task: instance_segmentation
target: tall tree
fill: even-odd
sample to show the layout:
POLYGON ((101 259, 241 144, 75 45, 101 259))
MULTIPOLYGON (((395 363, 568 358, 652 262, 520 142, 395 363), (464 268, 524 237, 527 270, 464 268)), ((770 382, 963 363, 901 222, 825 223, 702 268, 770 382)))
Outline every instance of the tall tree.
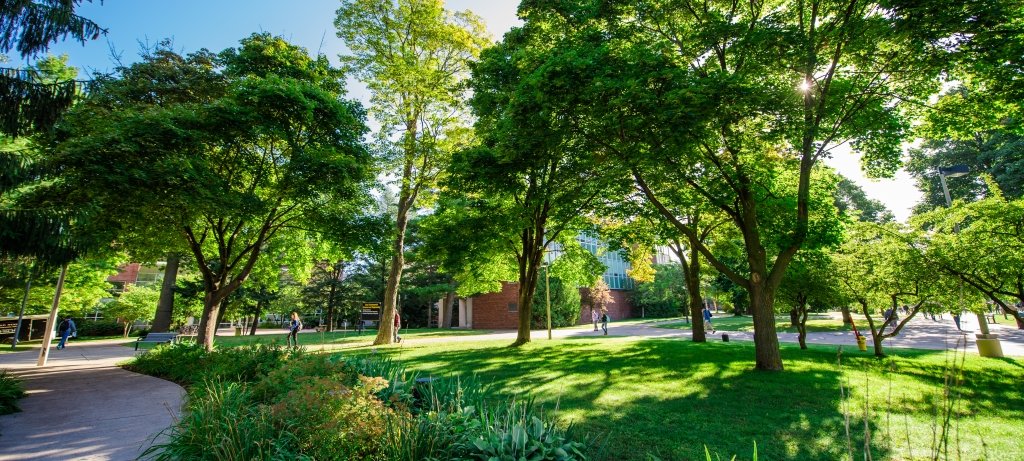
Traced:
POLYGON ((247 279, 269 244, 287 229, 323 229, 326 222, 346 222, 366 197, 365 183, 371 176, 371 159, 360 139, 367 130, 360 105, 341 99, 343 84, 340 71, 332 68, 324 55, 313 60, 305 50, 268 34, 256 34, 241 41, 243 46, 214 55, 204 51, 184 57, 165 49, 145 55, 140 63, 118 70, 118 76, 99 80, 86 101, 74 108, 61 125, 51 148, 53 179, 35 198, 87 209, 115 233, 130 233, 163 226, 174 230, 195 260, 203 280, 204 304, 198 341, 212 349, 220 304, 247 279))
MULTIPOLYGON (((453 150, 465 144, 467 135, 464 103, 466 88, 462 82, 469 74, 469 65, 489 41, 481 20, 470 12, 451 12, 445 9, 441 0, 343 0, 334 23, 350 54, 341 56, 343 64, 371 90, 371 113, 381 127, 377 137, 379 148, 396 170, 392 172, 397 181, 398 197, 392 260, 385 290, 382 318, 393 319, 403 270, 406 228, 421 196, 431 194, 453 150)), ((392 321, 381 321, 375 344, 390 344, 393 340, 392 321)))
MULTIPOLYGON (((863 154, 867 169, 882 174, 895 170, 908 121, 905 101, 920 101, 934 90, 938 67, 932 58, 945 52, 939 41, 950 36, 952 27, 919 28, 921 12, 906 5, 863 0, 814 0, 743 4, 731 1, 647 0, 632 2, 568 2, 524 2, 519 13, 529 22, 536 16, 557 15, 584 24, 589 51, 592 73, 582 73, 577 92, 593 91, 595 122, 589 134, 605 141, 606 147, 631 167, 638 183, 651 202, 664 207, 670 199, 646 179, 649 172, 667 170, 729 217, 743 239, 746 273, 738 273, 716 257, 705 244, 697 247, 709 263, 747 291, 755 324, 756 367, 765 370, 782 370, 774 318, 774 299, 787 267, 810 234, 812 172, 819 160, 847 141, 863 154), (791 180, 795 199, 771 211, 773 181, 791 180), (786 235, 772 244, 764 239, 769 228, 786 235)), ((969 18, 950 14, 943 25, 969 27, 969 18)), ((698 232, 678 219, 679 232, 692 236, 698 232)))

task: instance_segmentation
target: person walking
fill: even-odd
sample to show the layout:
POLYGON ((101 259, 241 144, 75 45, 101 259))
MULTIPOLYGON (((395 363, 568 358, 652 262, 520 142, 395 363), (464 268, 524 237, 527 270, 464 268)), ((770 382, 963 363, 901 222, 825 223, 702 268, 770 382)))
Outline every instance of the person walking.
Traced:
POLYGON ((60 334, 61 338, 56 348, 57 350, 65 349, 68 338, 77 333, 76 326, 70 316, 65 316, 58 327, 58 333, 60 334))
POLYGON ((610 319, 609 315, 608 315, 607 311, 602 311, 602 314, 600 318, 601 322, 601 328, 603 329, 604 335, 608 335, 608 323, 610 319))
POLYGON ((396 308, 395 312, 393 333, 394 337, 394 342, 401 342, 402 338, 399 334, 401 327, 401 318, 399 313, 396 308))
POLYGON ((298 314, 295 310, 291 314, 291 319, 289 325, 289 331, 287 339, 288 346, 298 348, 297 334, 301 330, 303 326, 298 314))
POLYGON ((704 327, 705 333, 710 328, 712 334, 716 333, 716 331, 711 320, 713 316, 710 310, 705 306, 703 310, 704 327))
POLYGON ((597 309, 592 308, 592 318, 594 330, 596 333, 598 330, 598 324, 600 319, 600 315, 597 309))

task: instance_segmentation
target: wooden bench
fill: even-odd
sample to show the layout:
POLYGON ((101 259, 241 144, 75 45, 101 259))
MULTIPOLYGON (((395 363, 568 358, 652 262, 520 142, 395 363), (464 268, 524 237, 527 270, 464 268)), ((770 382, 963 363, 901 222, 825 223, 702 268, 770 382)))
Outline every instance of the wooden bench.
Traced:
POLYGON ((135 350, 138 351, 139 343, 173 343, 178 336, 178 333, 168 332, 170 333, 149 333, 145 336, 139 338, 135 344, 135 350))

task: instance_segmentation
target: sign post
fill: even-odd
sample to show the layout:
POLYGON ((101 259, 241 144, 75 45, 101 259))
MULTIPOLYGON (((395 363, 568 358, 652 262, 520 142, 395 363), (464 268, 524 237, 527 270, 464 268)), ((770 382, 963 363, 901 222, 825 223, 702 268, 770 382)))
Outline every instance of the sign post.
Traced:
POLYGON ((68 267, 68 264, 63 264, 57 283, 52 308, 46 326, 46 331, 44 332, 43 343, 40 352, 39 358, 37 362, 37 366, 45 366, 47 362, 54 331, 61 294, 68 267))
POLYGON ((364 322, 369 321, 380 322, 380 318, 382 306, 382 302, 364 302, 362 305, 360 320, 364 322))

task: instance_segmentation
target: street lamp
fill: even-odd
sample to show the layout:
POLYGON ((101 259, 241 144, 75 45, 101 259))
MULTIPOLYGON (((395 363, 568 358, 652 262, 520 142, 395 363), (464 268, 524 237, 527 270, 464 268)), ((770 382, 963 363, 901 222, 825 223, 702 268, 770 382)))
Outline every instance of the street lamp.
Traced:
MULTIPOLYGON (((984 313, 976 313, 981 333, 976 335, 979 354, 988 357, 1001 357, 1003 356, 997 335, 991 335, 984 313)), ((946 180, 947 177, 954 178, 966 176, 970 171, 969 166, 962 164, 959 164, 948 167, 940 167, 938 168, 941 183, 947 208, 951 207, 951 199, 946 180)), ((958 227, 954 225, 954 232, 958 232, 958 227)), ((962 282, 961 280, 961 301, 962 299, 962 282)))
POLYGON ((546 318, 548 338, 550 341, 552 338, 551 315, 550 290, 549 277, 550 268, 550 264, 546 261, 543 266, 545 270, 545 284, 546 306, 546 318))

